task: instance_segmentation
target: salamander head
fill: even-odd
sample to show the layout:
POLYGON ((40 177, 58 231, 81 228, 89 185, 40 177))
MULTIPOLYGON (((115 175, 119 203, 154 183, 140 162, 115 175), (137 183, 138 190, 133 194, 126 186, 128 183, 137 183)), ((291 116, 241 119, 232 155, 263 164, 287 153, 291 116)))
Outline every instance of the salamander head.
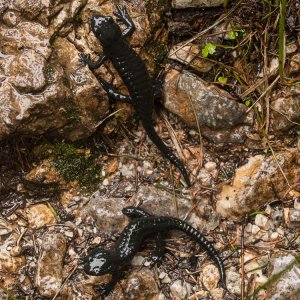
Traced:
POLYGON ((114 22, 113 18, 109 16, 104 16, 99 15, 91 17, 91 28, 94 34, 99 40, 103 47, 104 46, 109 46, 113 44, 117 38, 121 37, 122 35, 121 31, 118 25, 114 22))
POLYGON ((86 256, 83 260, 84 266, 84 270, 88 275, 97 276, 109 273, 111 273, 115 270, 116 266, 116 261, 115 263, 113 252, 98 248, 91 251, 88 256, 86 256))

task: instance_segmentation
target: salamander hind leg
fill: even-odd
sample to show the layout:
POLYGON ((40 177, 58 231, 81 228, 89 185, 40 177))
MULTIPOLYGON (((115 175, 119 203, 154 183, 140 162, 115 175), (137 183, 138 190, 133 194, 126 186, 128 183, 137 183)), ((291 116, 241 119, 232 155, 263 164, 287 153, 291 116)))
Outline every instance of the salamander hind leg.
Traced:
POLYGON ((154 266, 155 264, 159 264, 163 258, 165 253, 165 244, 164 237, 165 233, 163 232, 158 232, 155 237, 156 248, 155 249, 154 253, 151 257, 151 265, 154 266))
POLYGON ((91 69, 96 69, 100 67, 104 62, 107 58, 105 54, 103 53, 102 53, 97 61, 93 62, 90 58, 90 56, 83 53, 79 53, 79 61, 83 63, 85 65, 89 65, 87 66, 91 69))
POLYGON ((128 95, 124 95, 118 92, 115 86, 114 85, 107 82, 103 79, 101 77, 97 77, 97 79, 101 85, 108 95, 110 99, 117 102, 117 101, 121 102, 132 103, 132 98, 128 95))

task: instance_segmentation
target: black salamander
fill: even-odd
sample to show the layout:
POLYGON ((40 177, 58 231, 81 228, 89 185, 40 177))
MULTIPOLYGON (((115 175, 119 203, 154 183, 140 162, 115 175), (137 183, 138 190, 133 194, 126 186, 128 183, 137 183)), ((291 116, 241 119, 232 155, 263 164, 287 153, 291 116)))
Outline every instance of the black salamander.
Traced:
POLYGON ((90 69, 95 69, 100 67, 106 59, 109 59, 118 72, 128 89, 130 96, 118 93, 116 89, 112 84, 108 83, 101 78, 98 78, 99 82, 106 91, 112 100, 126 102, 133 104, 147 134, 152 141, 157 147, 180 171, 183 176, 185 181, 189 187, 191 186, 190 179, 182 161, 175 156, 172 152, 162 141, 155 131, 152 118, 154 107, 154 90, 149 75, 143 62, 137 54, 128 44, 124 38, 132 34, 135 28, 134 23, 124 7, 117 6, 117 10, 113 13, 117 18, 117 20, 122 22, 128 27, 122 32, 111 16, 106 16, 98 15, 91 18, 91 29, 100 42, 103 48, 103 52, 96 62, 91 61, 87 55, 80 54, 80 59, 83 63, 88 65, 90 69))
POLYGON ((84 270, 87 274, 95 276, 103 275, 108 273, 112 274, 112 278, 110 282, 101 287, 99 291, 103 296, 108 295, 120 277, 122 268, 130 262, 130 261, 139 250, 143 241, 147 236, 151 235, 155 236, 156 249, 154 255, 154 262, 156 263, 162 259, 164 252, 164 244, 163 237, 165 232, 174 229, 182 231, 186 233, 199 243, 207 252, 217 265, 220 273, 222 287, 226 290, 226 284, 225 269, 222 260, 213 246, 200 232, 187 223, 179 219, 172 217, 157 217, 149 214, 142 209, 130 206, 122 210, 122 213, 132 218, 131 222, 127 225, 121 234, 112 250, 106 250, 97 248, 91 251, 88 256, 82 259, 82 263, 84 263, 84 270))

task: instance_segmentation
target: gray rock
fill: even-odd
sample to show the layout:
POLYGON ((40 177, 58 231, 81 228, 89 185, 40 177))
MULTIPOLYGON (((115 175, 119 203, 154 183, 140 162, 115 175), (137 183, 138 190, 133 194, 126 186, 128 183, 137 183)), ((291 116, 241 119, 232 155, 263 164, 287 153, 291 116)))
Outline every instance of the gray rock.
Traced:
POLYGON ((121 198, 116 198, 101 196, 98 191, 91 196, 88 204, 84 208, 81 213, 82 218, 90 217, 94 219, 97 226, 101 233, 110 234, 120 233, 128 223, 128 218, 122 214, 122 209, 127 206, 139 204, 141 208, 142 208, 154 215, 161 216, 170 216, 177 217, 184 219, 189 212, 188 218, 185 220, 201 231, 205 230, 209 231, 215 229, 219 222, 219 218, 212 208, 210 208, 203 202, 191 212, 189 211, 193 208, 193 203, 187 199, 178 197, 177 199, 179 216, 177 216, 177 210, 175 205, 173 205, 173 195, 163 190, 147 186, 141 186, 135 197, 135 199, 128 202, 121 198), (201 215, 210 216, 209 218, 202 218, 201 215))
POLYGON ((122 209, 127 205, 124 199, 118 198, 109 198, 101 196, 97 190, 90 198, 90 201, 85 207, 82 212, 82 218, 91 217, 94 219, 97 226, 101 233, 110 234, 120 233, 127 224, 128 222, 128 218, 122 214, 122 209))
POLYGON ((116 285, 114 289, 106 298, 107 300, 124 299, 133 299, 131 300, 147 299, 152 300, 157 299, 159 292, 155 279, 155 275, 151 269, 147 268, 139 268, 132 271, 128 278, 122 280, 116 285))
POLYGON ((46 233, 43 238, 42 248, 39 259, 38 263, 38 267, 36 277, 36 285, 39 292, 42 296, 49 297, 53 297, 60 288, 62 284, 63 276, 63 262, 66 251, 66 242, 65 238, 63 234, 46 233))
POLYGON ((226 280, 228 291, 233 294, 240 296, 241 286, 241 276, 238 272, 230 270, 229 269, 226 273, 227 276, 227 280, 226 280))
POLYGON ((222 5, 224 1, 222 0, 173 0, 172 2, 172 6, 175 8, 180 8, 197 7, 211 7, 218 6, 222 5))
POLYGON ((173 113, 181 117, 187 125, 197 128, 197 123, 195 119, 196 114, 201 129, 201 133, 207 138, 215 142, 234 142, 239 143, 243 142, 246 137, 245 135, 253 121, 253 114, 246 114, 247 108, 246 106, 236 101, 231 95, 212 84, 207 83, 195 75, 187 71, 180 72, 172 68, 167 74, 165 80, 164 92, 165 100, 165 107, 173 113))
POLYGON ((185 198, 177 197, 176 200, 178 207, 178 216, 177 213, 177 209, 174 203, 174 199, 172 194, 166 191, 153 187, 145 186, 141 186, 135 198, 133 205, 140 204, 142 208, 154 215, 158 215, 178 217, 185 220, 193 226, 201 231, 205 230, 209 231, 215 229, 219 223, 219 219, 213 208, 209 207, 205 201, 201 201, 201 203, 191 211, 193 204, 190 200, 185 198), (207 220, 207 215, 209 217, 207 220), (186 217, 188 213, 188 217, 186 217))
POLYGON ((270 276, 277 274, 282 271, 286 269, 289 265, 293 264, 294 265, 290 268, 283 274, 280 277, 277 281, 275 281, 267 291, 267 299, 274 300, 299 300, 300 284, 300 269, 299 264, 292 262, 295 262, 296 257, 289 253, 280 252, 272 256, 271 262, 272 266, 271 267, 271 271, 269 275, 270 276))
POLYGON ((298 228, 300 228, 300 211, 295 209, 290 209, 289 212, 289 224, 287 224, 291 227, 298 228))
POLYGON ((283 132, 295 126, 300 124, 300 86, 291 86, 293 87, 284 88, 278 92, 277 92, 272 95, 272 99, 275 99, 271 103, 271 128, 276 132, 283 132))

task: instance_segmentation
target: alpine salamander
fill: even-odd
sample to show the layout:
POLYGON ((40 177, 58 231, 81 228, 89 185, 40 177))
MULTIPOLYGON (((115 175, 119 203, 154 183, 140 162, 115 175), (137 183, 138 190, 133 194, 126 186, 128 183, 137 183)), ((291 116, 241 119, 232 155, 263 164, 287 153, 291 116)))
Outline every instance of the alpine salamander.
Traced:
POLYGON ((226 284, 225 269, 222 260, 213 246, 200 232, 187 223, 177 218, 171 217, 159 217, 151 215, 140 208, 130 206, 122 209, 122 213, 132 218, 131 222, 127 225, 116 242, 114 249, 108 250, 97 248, 91 251, 88 256, 84 257, 82 260, 84 271, 88 274, 94 276, 104 275, 108 273, 112 274, 112 278, 110 282, 102 286, 99 291, 103 296, 108 295, 118 281, 123 267, 130 262, 130 261, 139 250, 144 239, 150 235, 154 235, 156 246, 154 257, 155 264, 162 259, 164 252, 164 244, 163 237, 165 232, 174 229, 182 231, 186 233, 199 243, 207 252, 217 265, 220 273, 222 287, 226 289, 226 284))
POLYGON ((103 52, 96 62, 91 61, 88 55, 80 53, 80 59, 83 63, 88 65, 90 69, 95 69, 100 67, 105 60, 109 59, 119 74, 128 89, 130 95, 125 95, 118 93, 115 87, 101 78, 97 79, 112 100, 125 102, 133 104, 138 115, 147 134, 152 141, 158 148, 180 171, 189 187, 191 186, 190 179, 182 161, 175 156, 172 152, 162 141, 155 131, 152 118, 154 107, 154 89, 148 73, 142 60, 132 48, 128 44, 124 38, 132 34, 135 28, 134 23, 124 7, 118 6, 114 14, 118 21, 122 22, 128 27, 122 32, 111 16, 106 16, 98 15, 91 17, 90 22, 92 31, 103 47, 103 52))

